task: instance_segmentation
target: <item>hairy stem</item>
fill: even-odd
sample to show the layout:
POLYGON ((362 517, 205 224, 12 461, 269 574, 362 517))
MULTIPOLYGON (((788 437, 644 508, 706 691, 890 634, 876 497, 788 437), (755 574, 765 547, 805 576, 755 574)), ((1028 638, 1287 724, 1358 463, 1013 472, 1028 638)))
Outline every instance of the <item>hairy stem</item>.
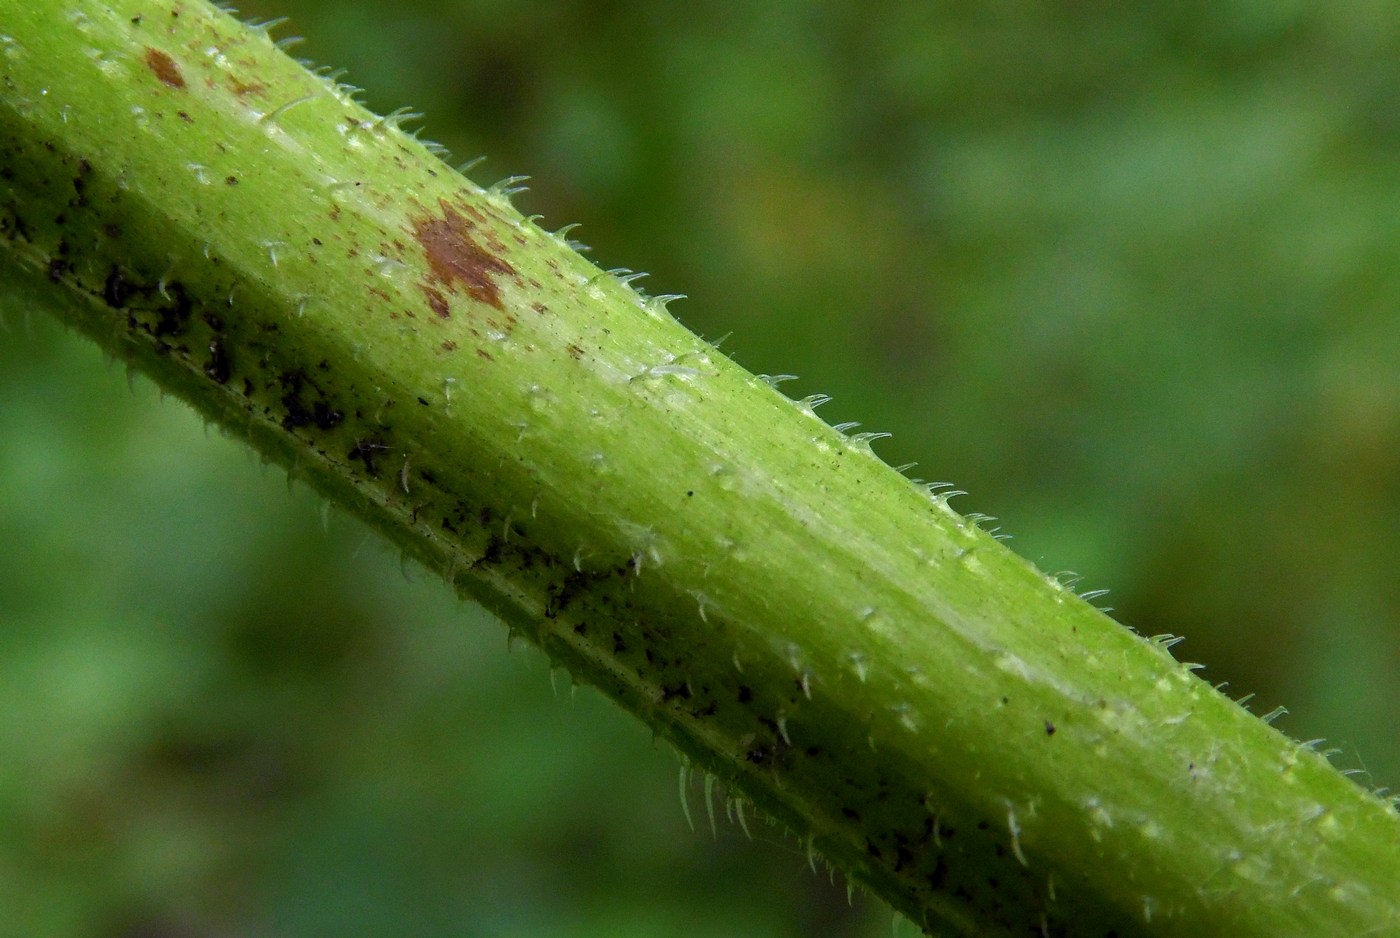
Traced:
POLYGON ((0 1, 0 274, 10 301, 49 309, 367 522, 675 744, 684 754, 929 930, 982 934, 1225 934, 1262 936, 1377 933, 1400 925, 1400 823, 1393 809, 1202 682, 1158 642, 1133 635, 873 455, 868 436, 843 434, 732 362, 670 318, 664 297, 646 298, 513 210, 504 191, 482 190, 440 162, 429 149, 282 54, 268 37, 199 0, 0 1))

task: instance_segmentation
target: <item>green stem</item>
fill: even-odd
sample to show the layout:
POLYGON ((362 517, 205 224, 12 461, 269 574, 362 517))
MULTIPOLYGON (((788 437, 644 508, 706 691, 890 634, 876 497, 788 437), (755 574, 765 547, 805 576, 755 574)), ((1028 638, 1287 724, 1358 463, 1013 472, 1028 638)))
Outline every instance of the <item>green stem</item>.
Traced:
POLYGON ((366 521, 674 743, 686 755, 926 928, 978 934, 1211 933, 1260 936, 1375 933, 1400 926, 1400 822, 1392 808, 1200 681, 1159 642, 1134 636, 873 456, 868 437, 842 435, 678 325, 665 310, 514 211, 504 193, 480 190, 395 126, 284 56, 267 37, 198 0, 0 0, 0 230, 9 293, 52 311, 366 521))

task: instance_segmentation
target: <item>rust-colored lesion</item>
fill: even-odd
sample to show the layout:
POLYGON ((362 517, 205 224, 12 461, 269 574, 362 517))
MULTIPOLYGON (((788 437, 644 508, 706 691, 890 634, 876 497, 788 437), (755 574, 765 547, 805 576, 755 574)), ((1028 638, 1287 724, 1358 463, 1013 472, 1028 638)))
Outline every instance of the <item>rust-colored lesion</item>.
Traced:
POLYGON ((163 83, 173 88, 182 90, 186 88, 186 82, 178 66, 168 53, 148 46, 144 57, 145 63, 152 73, 163 83))
POLYGON ((236 96, 244 98, 250 95, 262 95, 268 87, 264 82, 256 81, 246 82, 231 76, 227 80, 231 89, 236 96))
POLYGON ((430 287, 424 286, 423 289, 427 297, 429 305, 433 312, 441 318, 445 319, 450 317, 449 305, 445 296, 437 289, 430 287))
MULTIPOLYGON (((439 199, 440 214, 428 214, 412 220, 412 233, 424 250, 429 269, 428 281, 420 285, 433 312, 444 319, 449 315, 443 290, 455 294, 461 289, 474 299, 499 309, 504 309, 496 276, 516 274, 515 268, 508 262, 479 243, 476 235, 477 223, 460 212, 445 199, 439 199)), ((500 242, 488 233, 482 240, 493 246, 500 242)), ((479 211, 467 206, 466 211, 482 217, 479 211)))

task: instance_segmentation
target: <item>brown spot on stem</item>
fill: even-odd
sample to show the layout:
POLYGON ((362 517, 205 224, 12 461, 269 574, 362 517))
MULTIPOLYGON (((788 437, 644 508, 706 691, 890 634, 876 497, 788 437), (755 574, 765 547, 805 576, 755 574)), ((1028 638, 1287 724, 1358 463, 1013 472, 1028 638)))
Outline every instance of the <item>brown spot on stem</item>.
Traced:
POLYGON ((240 97, 245 97, 252 94, 262 94, 266 89, 266 84, 262 82, 245 82, 229 76, 228 81, 233 92, 240 97))
POLYGON ((448 302, 441 292, 431 287, 423 287, 424 291, 427 296, 430 308, 441 318, 446 319, 450 317, 448 302))
MULTIPOLYGON (((508 262, 484 249, 473 237, 475 223, 462 215, 444 199, 440 199, 441 216, 429 216, 413 221, 413 234, 424 249, 430 270, 430 280, 455 294, 459 285, 475 300, 503 309, 499 288, 492 276, 514 274, 515 270, 508 262)), ((422 284, 432 305, 432 284, 422 284)))
POLYGON ((148 47, 145 53, 145 61, 147 66, 156 76, 160 81, 173 88, 182 89, 186 87, 185 81, 178 67, 172 58, 163 51, 148 47))

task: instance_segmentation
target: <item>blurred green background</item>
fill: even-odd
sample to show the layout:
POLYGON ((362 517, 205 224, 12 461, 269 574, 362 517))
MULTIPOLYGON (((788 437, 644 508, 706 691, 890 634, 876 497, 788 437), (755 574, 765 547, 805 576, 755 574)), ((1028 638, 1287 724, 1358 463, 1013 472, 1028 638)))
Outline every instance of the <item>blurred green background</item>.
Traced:
MULTIPOLYGON (((958 506, 999 516, 1015 548, 1050 572, 1072 568, 1134 629, 1187 635, 1177 653, 1262 711, 1289 706, 1278 726, 1298 738, 1326 737, 1364 785, 1400 787, 1400 247, 1400 12, 1385 2, 1265 0, 838 4, 243 0, 245 17, 292 16, 278 34, 309 37, 294 53, 348 69, 378 111, 412 103, 459 158, 488 154, 477 181, 529 172, 534 186, 517 203, 554 225, 577 221, 599 264, 651 271, 650 292, 688 292, 676 314, 755 372, 801 374, 786 391, 834 395, 823 416, 895 433, 876 447, 891 462, 971 491, 958 506)), ((713 838, 695 785, 692 833, 678 803, 676 758, 591 690, 572 695, 536 652, 506 648, 505 630, 332 513, 192 416, 55 325, 9 308, 0 347, 0 935, 149 936, 872 936, 889 934, 889 913, 810 872, 800 848, 771 828, 750 841, 723 817, 713 838)))

